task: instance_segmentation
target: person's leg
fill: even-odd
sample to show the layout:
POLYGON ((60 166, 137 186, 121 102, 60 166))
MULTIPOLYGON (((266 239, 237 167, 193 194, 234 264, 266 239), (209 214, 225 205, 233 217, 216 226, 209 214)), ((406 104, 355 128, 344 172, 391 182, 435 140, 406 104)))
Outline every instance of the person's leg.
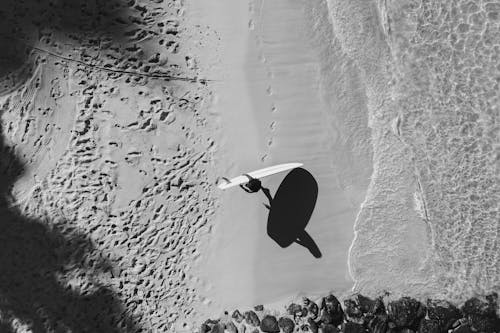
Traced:
POLYGON ((269 210, 272 204, 272 201, 273 199, 270 193, 269 189, 266 188, 261 186, 261 190, 263 191, 267 198, 269 202, 269 205, 264 204, 269 210))
POLYGON ((308 233, 307 233, 304 229, 300 235, 299 235, 295 241, 296 243, 305 247, 309 250, 314 257, 319 258, 322 256, 322 255, 319 249, 314 241, 308 233))

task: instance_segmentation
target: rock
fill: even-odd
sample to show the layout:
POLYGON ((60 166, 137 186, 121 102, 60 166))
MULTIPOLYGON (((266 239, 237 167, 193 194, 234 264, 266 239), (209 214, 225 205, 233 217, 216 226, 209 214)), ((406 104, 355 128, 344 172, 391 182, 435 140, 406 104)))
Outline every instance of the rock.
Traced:
POLYGON ((260 328, 263 332, 270 333, 279 333, 280 331, 278 324, 278 322, 275 317, 270 315, 266 315, 262 320, 260 324, 260 328))
POLYGON ((388 310, 389 320, 395 324, 397 328, 411 328, 415 330, 417 329, 421 319, 425 316, 425 307, 418 301, 412 298, 408 297, 403 297, 396 301, 390 302, 388 306, 388 310))
POLYGON ((256 313, 255 312, 250 310, 251 311, 246 311, 244 314, 246 322, 251 325, 255 327, 257 327, 260 325, 260 321, 256 313))
POLYGON ((301 306, 298 304, 293 303, 289 305, 287 310, 288 314, 289 314, 295 317, 296 316, 302 316, 302 306, 301 306))
POLYGON ((228 321, 225 325, 226 330, 230 333, 238 333, 238 330, 236 326, 232 321, 228 321))
POLYGON ((355 301, 351 299, 348 299, 344 300, 344 309, 347 319, 352 322, 362 323, 364 321, 362 320, 363 314, 361 310, 361 309, 355 301))
POLYGON ((387 332, 388 328, 387 316, 385 315, 378 315, 371 318, 371 319, 368 323, 368 328, 374 333, 383 333, 387 332))
POLYGON ((341 331, 345 333, 364 333, 365 331, 363 325, 357 323, 351 322, 347 322, 342 325, 342 329, 341 331))
POLYGON ((238 311, 240 310, 235 310, 232 314, 232 316, 231 316, 237 323, 241 323, 242 322, 244 318, 242 314, 238 311))
POLYGON ((338 333, 339 331, 336 326, 335 326, 331 324, 323 324, 320 327, 320 331, 321 329, 322 333, 338 333))
POLYGON ((318 326, 316 322, 310 317, 309 319, 308 317, 308 324, 309 328, 312 333, 318 333, 318 326))
POLYGON ((304 306, 308 311, 310 318, 315 319, 313 320, 317 319, 319 313, 319 309, 318 305, 314 302, 308 299, 309 298, 304 298, 303 300, 304 306))
POLYGON ((210 333, 225 333, 224 330, 225 328, 223 324, 219 323, 218 323, 213 326, 212 327, 210 331, 210 333))
POLYGON ((336 326, 340 325, 343 321, 344 313, 340 304, 336 297, 332 295, 328 295, 328 296, 322 299, 321 308, 321 315, 320 320, 322 323, 329 324, 336 326))
POLYGON ((450 329, 455 321, 462 317, 460 310, 452 304, 446 301, 442 300, 427 300, 427 314, 429 319, 437 322, 441 331, 447 332, 448 329, 450 329))
POLYGON ((309 332, 309 326, 307 324, 303 324, 300 328, 301 331, 304 332, 309 332))
POLYGON ((454 333, 477 333, 476 331, 472 330, 472 329, 469 324, 464 324, 466 325, 461 325, 457 328, 452 331, 454 333))
MULTIPOLYGON (((441 331, 440 326, 438 321, 433 319, 429 319, 423 318, 420 323, 418 332, 421 333, 440 333, 441 331)), ((442 332, 448 332, 446 331, 448 330, 444 331, 442 332)))
POLYGON ((256 305, 254 308, 255 311, 262 311, 264 310, 264 306, 262 305, 256 305))
POLYGON ((281 317, 278 322, 278 326, 282 329, 284 333, 292 333, 295 327, 294 321, 292 319, 285 317, 281 317))
POLYGON ((500 319, 496 313, 496 308, 498 299, 498 295, 496 293, 486 296, 486 300, 482 301, 477 298, 472 298, 466 301, 462 308, 462 312, 473 330, 485 333, 492 333, 500 331, 500 319))
POLYGON ((210 326, 205 323, 204 322, 201 326, 200 331, 200 333, 206 333, 210 332, 211 328, 210 326))

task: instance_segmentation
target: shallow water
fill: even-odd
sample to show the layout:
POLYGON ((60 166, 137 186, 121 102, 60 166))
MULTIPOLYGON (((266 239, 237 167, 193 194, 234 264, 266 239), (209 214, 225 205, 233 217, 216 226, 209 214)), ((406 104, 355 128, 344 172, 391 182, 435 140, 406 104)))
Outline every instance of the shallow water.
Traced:
POLYGON ((330 1, 331 14, 347 53, 362 67, 367 89, 378 92, 369 102, 374 132, 375 169, 369 191, 356 224, 356 237, 351 250, 350 263, 358 290, 373 293, 385 288, 396 293, 406 292, 416 296, 439 295, 460 302, 469 296, 500 290, 498 235, 500 231, 498 165, 499 133, 498 129, 499 81, 498 52, 500 47, 498 35, 498 4, 484 2, 432 1, 392 1, 364 4, 353 2, 348 9, 336 1, 330 1), (383 54, 378 65, 371 63, 370 54, 383 54), (348 27, 359 27, 359 15, 367 18, 357 33, 348 27), (350 12, 357 23, 345 24, 350 12), (402 281, 390 284, 391 279, 402 281))

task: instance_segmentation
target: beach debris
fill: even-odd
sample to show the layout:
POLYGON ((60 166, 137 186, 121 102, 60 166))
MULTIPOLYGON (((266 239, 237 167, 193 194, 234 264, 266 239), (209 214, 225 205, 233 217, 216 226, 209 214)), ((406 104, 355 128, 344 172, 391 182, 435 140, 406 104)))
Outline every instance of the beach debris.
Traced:
POLYGON ((275 317, 271 315, 265 315, 260 324, 260 328, 263 332, 270 333, 279 333, 280 331, 276 317, 275 317))
POLYGON ((344 315, 341 305, 337 298, 331 294, 322 299, 321 308, 321 314, 320 321, 325 324, 332 324, 336 326, 340 325, 343 321, 344 315))
POLYGON ((293 320, 287 317, 280 317, 278 321, 278 326, 282 329, 284 333, 289 333, 293 332, 294 328, 295 328, 295 324, 293 320))
POLYGON ((418 301, 412 298, 408 297, 403 297, 397 301, 393 301, 388 304, 388 310, 389 320, 395 324, 397 328, 414 328, 418 325, 420 321, 425 315, 425 307, 418 301))
POLYGON ((260 324, 260 320, 256 313, 255 312, 250 310, 251 311, 246 311, 244 314, 246 322, 251 325, 255 327, 258 327, 260 324))

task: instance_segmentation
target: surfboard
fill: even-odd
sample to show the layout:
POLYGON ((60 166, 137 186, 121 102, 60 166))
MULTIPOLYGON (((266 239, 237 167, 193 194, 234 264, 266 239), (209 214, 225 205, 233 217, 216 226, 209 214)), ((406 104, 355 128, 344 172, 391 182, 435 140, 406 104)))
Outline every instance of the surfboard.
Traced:
MULTIPOLYGON (((268 176, 281 172, 296 168, 297 168, 303 165, 302 163, 284 163, 286 164, 281 164, 273 166, 268 167, 247 173, 245 174, 250 176, 250 177, 259 179, 268 176)), ((223 190, 239 185, 249 182, 249 178, 243 174, 228 180, 222 180, 222 183, 218 185, 218 188, 223 190)))

